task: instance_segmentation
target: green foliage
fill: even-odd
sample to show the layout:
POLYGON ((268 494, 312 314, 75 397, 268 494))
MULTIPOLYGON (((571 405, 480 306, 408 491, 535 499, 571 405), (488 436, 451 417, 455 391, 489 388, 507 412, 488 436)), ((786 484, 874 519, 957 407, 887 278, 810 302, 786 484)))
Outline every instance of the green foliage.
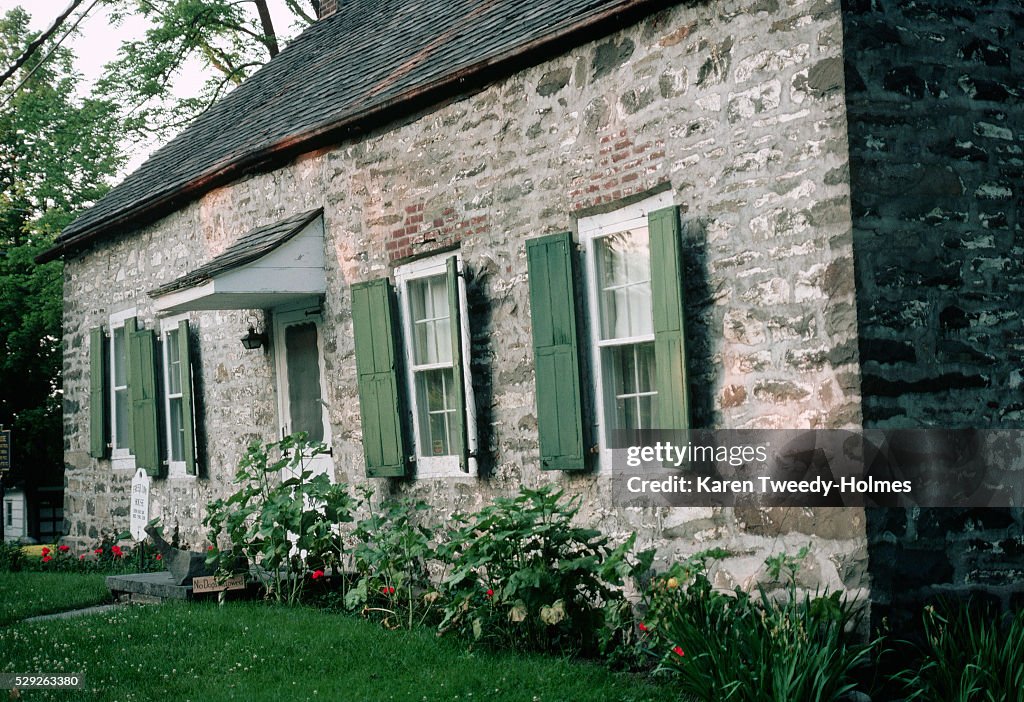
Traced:
POLYGON ((0 546, 0 572, 16 572, 20 571, 39 572, 90 573, 106 575, 160 571, 164 568, 156 551, 141 544, 136 546, 120 546, 118 542, 121 538, 127 538, 127 534, 102 540, 95 546, 78 551, 65 544, 57 545, 23 545, 16 543, 6 543, 0 546))
POLYGON ((26 557, 19 543, 2 541, 0 544, 0 572, 16 572, 22 570, 26 561, 26 557))
POLYGON ((1022 699, 1024 688, 1024 609, 1005 621, 994 608, 968 605, 962 606, 947 604, 939 607, 927 606, 923 615, 926 644, 919 652, 921 660, 918 664, 897 674, 894 680, 904 686, 907 700, 942 700, 946 702, 1001 702, 1005 700, 1022 699))
POLYGON ((242 460, 234 482, 240 488, 227 499, 218 499, 208 504, 204 521, 213 543, 229 543, 223 551, 211 546, 207 561, 217 566, 219 574, 226 577, 238 571, 240 564, 251 564, 269 596, 278 601, 299 602, 307 579, 307 570, 323 571, 341 564, 345 547, 338 525, 353 521, 355 502, 344 484, 332 485, 325 474, 314 476, 307 466, 309 458, 326 450, 325 445, 307 443, 305 433, 297 433, 276 442, 251 445, 242 460))
MULTIPOLYGON (((140 133, 164 140, 173 135, 230 89, 239 84, 277 53, 280 42, 285 38, 274 25, 265 0, 242 3, 231 0, 109 0, 115 23, 128 16, 147 20, 149 25, 142 39, 123 42, 116 59, 105 67, 104 76, 97 82, 97 94, 124 104, 132 127, 140 133), (187 67, 193 70, 197 63, 207 78, 197 95, 178 97, 175 85, 187 67)), ((306 26, 315 20, 319 0, 286 0, 292 29, 306 26)))
POLYGON ((430 531, 419 523, 418 515, 430 509, 425 502, 387 501, 373 509, 369 490, 363 490, 362 499, 371 512, 368 517, 358 522, 353 533, 355 541, 352 553, 356 574, 355 586, 346 594, 345 605, 349 609, 380 618, 386 628, 411 627, 424 621, 434 610, 438 594, 431 585, 428 563, 436 554, 430 531))
MULTIPOLYGON (((750 702, 789 702, 793 700, 837 700, 856 686, 851 680, 851 670, 866 661, 877 642, 862 644, 854 642, 849 632, 858 618, 839 592, 819 595, 798 594, 792 577, 780 598, 760 589, 757 598, 737 587, 732 594, 716 591, 708 578, 707 559, 724 555, 720 552, 703 552, 654 579, 645 593, 648 609, 643 622, 638 624, 642 640, 658 661, 658 669, 672 676, 682 692, 696 700, 750 702)), ((795 574, 797 559, 774 558, 768 568, 795 574)))
POLYGON ((579 499, 563 500, 563 492, 548 486, 535 490, 523 489, 515 498, 500 498, 473 515, 455 515, 456 526, 438 552, 452 569, 444 581, 445 607, 441 631, 456 631, 477 642, 520 649, 568 652, 594 649, 603 620, 603 609, 623 595, 601 577, 619 572, 616 561, 625 551, 613 551, 599 531, 575 526, 571 523, 579 508, 579 499))
MULTIPOLYGON (((108 191, 108 181, 123 160, 119 148, 123 133, 114 104, 104 100, 76 98, 77 75, 73 70, 71 53, 58 48, 40 67, 39 62, 52 46, 48 42, 0 91, 0 100, 11 98, 0 107, 0 389, 0 423, 13 429, 12 456, 14 479, 37 485, 60 483, 62 467, 61 368, 62 267, 59 261, 37 266, 33 258, 51 245, 54 235, 82 208, 108 191), (11 97, 10 90, 34 70, 23 89, 11 97)), ((32 39, 28 15, 18 8, 0 16, 0 65, 10 65, 32 39)))

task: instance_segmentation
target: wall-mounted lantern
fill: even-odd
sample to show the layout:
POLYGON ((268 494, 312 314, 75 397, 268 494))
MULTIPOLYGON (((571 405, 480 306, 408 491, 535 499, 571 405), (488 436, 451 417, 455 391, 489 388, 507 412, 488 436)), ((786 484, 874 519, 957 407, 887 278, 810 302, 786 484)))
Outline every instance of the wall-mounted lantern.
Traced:
POLYGON ((246 350, 254 350, 263 347, 268 349, 268 337, 266 332, 257 332, 254 324, 250 321, 247 334, 241 338, 241 342, 246 350))

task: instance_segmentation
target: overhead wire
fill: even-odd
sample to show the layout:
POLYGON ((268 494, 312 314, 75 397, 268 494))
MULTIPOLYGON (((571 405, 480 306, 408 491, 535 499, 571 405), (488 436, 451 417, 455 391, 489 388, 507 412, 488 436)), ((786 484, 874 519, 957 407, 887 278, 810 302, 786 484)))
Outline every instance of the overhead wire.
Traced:
POLYGON ((21 55, 14 63, 0 78, 0 86, 14 74, 34 53, 59 27, 70 14, 80 5, 83 0, 72 0, 68 6, 51 24, 49 28, 29 43, 21 55))
MULTIPOLYGON (((65 39, 73 33, 93 8, 98 4, 99 0, 93 0, 92 4, 88 6, 76 20, 68 31, 56 41, 50 49, 25 76, 10 92, 0 100, 0 107, 2 107, 13 98, 32 76, 53 54, 58 49, 65 39)), ((84 0, 78 0, 73 3, 74 8, 84 0)), ((69 8, 68 12, 73 11, 73 8, 69 8)), ((59 22, 54 24, 54 29, 59 23, 59 22)))

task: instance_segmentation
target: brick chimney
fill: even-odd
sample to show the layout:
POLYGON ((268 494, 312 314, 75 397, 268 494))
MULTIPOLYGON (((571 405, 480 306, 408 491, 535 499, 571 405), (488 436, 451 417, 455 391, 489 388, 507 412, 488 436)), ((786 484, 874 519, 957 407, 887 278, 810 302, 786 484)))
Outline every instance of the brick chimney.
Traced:
POLYGON ((319 14, 319 18, 322 19, 334 14, 337 10, 338 0, 320 0, 319 7, 320 7, 319 14))

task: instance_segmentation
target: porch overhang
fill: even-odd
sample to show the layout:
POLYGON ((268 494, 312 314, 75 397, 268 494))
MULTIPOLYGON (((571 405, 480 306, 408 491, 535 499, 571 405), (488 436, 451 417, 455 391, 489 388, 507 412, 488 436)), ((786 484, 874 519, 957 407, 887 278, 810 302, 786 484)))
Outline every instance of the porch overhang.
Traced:
POLYGON ((154 300, 157 312, 164 315, 199 310, 242 309, 265 309, 325 294, 326 278, 324 266, 324 233, 322 208, 299 214, 278 222, 251 230, 242 236, 221 254, 197 269, 148 293, 154 300))

